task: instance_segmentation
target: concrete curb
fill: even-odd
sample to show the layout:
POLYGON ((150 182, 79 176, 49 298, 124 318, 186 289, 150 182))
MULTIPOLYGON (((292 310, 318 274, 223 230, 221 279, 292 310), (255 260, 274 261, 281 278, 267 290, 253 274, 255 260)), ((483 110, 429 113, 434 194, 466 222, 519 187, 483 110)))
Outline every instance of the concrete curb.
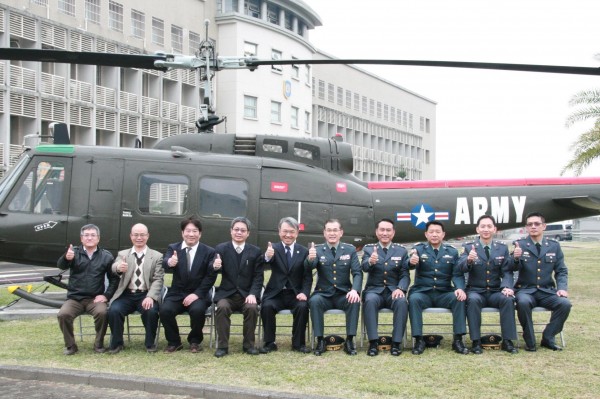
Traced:
POLYGON ((106 388, 133 391, 141 391, 149 393, 172 395, 185 395, 196 398, 215 399, 325 399, 331 399, 331 397, 313 396, 259 390, 255 389, 196 383, 153 378, 130 376, 120 376, 115 374, 63 369, 49 369, 34 367, 0 365, 0 376, 11 379, 44 381, 93 386, 99 388, 106 388))

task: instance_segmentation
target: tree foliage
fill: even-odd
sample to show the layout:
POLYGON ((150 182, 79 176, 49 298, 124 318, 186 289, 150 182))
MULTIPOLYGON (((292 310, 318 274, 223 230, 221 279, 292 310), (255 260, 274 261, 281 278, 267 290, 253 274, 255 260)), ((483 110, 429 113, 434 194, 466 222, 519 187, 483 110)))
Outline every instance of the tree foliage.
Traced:
POLYGON ((569 147, 574 153, 573 157, 561 171, 561 176, 568 170, 572 170, 577 176, 581 174, 585 168, 589 166, 591 162, 600 157, 600 90, 590 90, 580 92, 574 95, 568 105, 575 106, 583 105, 583 107, 577 110, 567 117, 566 126, 572 126, 574 123, 591 119, 595 119, 594 127, 587 131, 579 135, 578 139, 569 147))

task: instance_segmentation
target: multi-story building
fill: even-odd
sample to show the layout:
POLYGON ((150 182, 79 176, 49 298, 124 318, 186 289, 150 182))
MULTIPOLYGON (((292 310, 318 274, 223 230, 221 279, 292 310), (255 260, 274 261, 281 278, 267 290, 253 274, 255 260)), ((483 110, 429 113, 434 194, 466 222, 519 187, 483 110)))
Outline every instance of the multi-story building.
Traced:
MULTIPOLYGON (((339 134, 354 146, 356 176, 366 180, 394 179, 399 173, 411 179, 434 178, 435 102, 352 66, 314 66, 300 65, 260 67, 256 70, 226 70, 216 73, 212 87, 218 115, 226 117, 226 122, 215 129, 217 133, 233 133, 245 137, 262 134, 326 137, 339 134)), ((307 59, 331 57, 318 51, 309 41, 309 31, 322 24, 319 16, 301 0, 181 0, 168 4, 151 0, 0 0, 0 47, 45 48, 79 51, 140 54, 158 51, 180 54, 194 54, 205 36, 216 45, 216 54, 226 56, 254 56, 264 59, 292 58, 307 59)), ((0 161, 3 173, 14 160, 26 135, 47 133, 50 122, 68 123, 72 143, 89 145, 134 146, 138 138, 146 148, 167 136, 195 132, 200 107, 207 95, 204 77, 198 71, 176 70, 161 72, 145 69, 0 60, 0 161)))

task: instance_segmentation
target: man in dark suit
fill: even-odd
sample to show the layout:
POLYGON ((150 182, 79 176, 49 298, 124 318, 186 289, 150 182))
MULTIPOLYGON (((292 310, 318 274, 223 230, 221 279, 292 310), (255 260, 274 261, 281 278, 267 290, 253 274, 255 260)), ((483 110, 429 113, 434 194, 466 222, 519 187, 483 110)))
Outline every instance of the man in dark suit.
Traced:
POLYGON ((131 228, 130 237, 134 247, 119 252, 112 266, 112 272, 120 276, 119 285, 110 303, 108 314, 108 320, 111 330, 110 348, 109 353, 114 354, 119 353, 124 347, 123 334, 125 317, 137 310, 141 313, 142 321, 146 331, 145 338, 145 344, 147 352, 156 352, 157 348, 155 342, 157 330, 159 323, 159 303, 161 299, 164 277, 164 271, 162 267, 162 253, 151 249, 147 245, 149 235, 147 227, 142 224, 136 224, 131 228))
POLYGON ((160 318, 164 328, 168 345, 165 349, 164 353, 172 353, 182 349, 182 345, 176 316, 186 311, 189 313, 191 329, 188 335, 187 340, 190 345, 190 352, 198 353, 201 349, 206 312, 211 303, 209 292, 215 281, 215 274, 210 272, 215 253, 214 249, 200 242, 202 230, 201 222, 194 217, 183 220, 180 225, 183 241, 169 245, 163 260, 163 268, 165 272, 173 274, 172 284, 168 291, 160 308, 160 318))
POLYGON ((393 312, 393 322, 392 343, 390 354, 394 356, 400 356, 402 349, 401 343, 405 332, 408 315, 408 304, 406 296, 410 282, 410 277, 407 260, 407 251, 402 245, 392 243, 395 234, 394 223, 391 219, 382 219, 376 225, 375 233, 379 241, 375 244, 368 244, 363 248, 362 268, 368 275, 367 282, 363 294, 364 301, 363 312, 369 343, 368 356, 378 356, 378 315, 381 308, 391 308, 393 312))
POLYGON ((472 345, 471 353, 482 354, 481 337, 481 309, 487 306, 499 309, 502 340, 501 349, 514 355, 518 351, 511 340, 517 340, 515 317, 513 284, 514 286, 513 272, 515 264, 509 253, 508 248, 503 242, 493 240, 496 229, 495 219, 489 215, 483 215, 478 218, 476 231, 479 235, 478 239, 463 244, 463 252, 459 260, 460 269, 464 273, 468 273, 467 288, 467 317, 472 345))
POLYGON ((215 356, 220 358, 228 354, 228 346, 231 322, 230 318, 233 311, 242 311, 244 319, 243 326, 243 351, 248 354, 258 355, 259 351, 255 346, 255 331, 258 318, 258 304, 264 279, 263 263, 264 259, 260 248, 246 242, 250 232, 250 221, 244 217, 236 217, 231 224, 231 233, 232 241, 222 243, 215 246, 216 256, 213 266, 213 270, 222 274, 222 281, 215 294, 216 310, 215 321, 218 338, 215 356))
POLYGON ((353 339, 356 335, 360 308, 360 293, 362 286, 362 272, 355 247, 340 241, 343 234, 341 223, 336 219, 329 219, 324 226, 324 236, 327 243, 316 245, 312 244, 305 262, 306 266, 317 270, 317 283, 314 291, 309 301, 310 314, 313 325, 313 332, 317 339, 317 345, 313 354, 319 356, 325 352, 325 343, 323 339, 324 329, 324 312, 330 309, 343 309, 346 314, 346 332, 347 336, 344 345, 345 352, 350 355, 357 355, 353 339), (349 280, 352 275, 352 282, 349 280))
POLYGON ((276 328, 276 313, 283 309, 291 309, 293 315, 292 338, 292 350, 304 353, 309 353, 310 349, 306 347, 306 329, 308 321, 308 298, 312 284, 312 274, 310 269, 304 265, 304 261, 308 254, 308 249, 296 242, 299 231, 298 221, 291 217, 284 217, 279 222, 278 229, 281 242, 270 245, 265 253, 265 262, 271 266, 271 275, 264 292, 261 307, 261 316, 263 324, 264 338, 264 346, 259 349, 260 353, 267 353, 277 350, 277 346, 275 342, 276 328))
POLYGON ((409 292, 408 300, 409 304, 409 315, 411 323, 411 333, 416 342, 411 353, 421 355, 425 349, 425 342, 422 335, 423 319, 423 310, 433 307, 452 309, 454 335, 452 347, 458 354, 468 354, 469 350, 464 345, 462 336, 466 334, 466 313, 465 302, 467 297, 465 291, 465 278, 458 265, 458 251, 450 245, 443 242, 445 231, 444 225, 438 221, 433 220, 426 223, 425 234, 428 242, 416 244, 411 251, 409 260, 410 268, 415 268, 415 281, 409 292))
POLYGON ((570 312, 571 304, 568 298, 568 271, 560 245, 557 241, 544 237, 543 233, 546 227, 544 215, 534 211, 526 216, 526 229, 528 233, 528 237, 516 241, 513 255, 519 271, 516 287, 517 312, 523 331, 526 351, 536 351, 536 344, 532 316, 532 308, 539 306, 552 310, 551 319, 542 333, 541 346, 556 351, 563 349, 555 344, 555 335, 561 332, 570 312))

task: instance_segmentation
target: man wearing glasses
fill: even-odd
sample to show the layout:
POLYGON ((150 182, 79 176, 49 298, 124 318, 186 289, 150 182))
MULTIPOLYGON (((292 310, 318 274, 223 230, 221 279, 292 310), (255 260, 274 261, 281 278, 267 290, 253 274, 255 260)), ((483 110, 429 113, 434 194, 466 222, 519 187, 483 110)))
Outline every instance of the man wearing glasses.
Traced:
POLYGON ((116 354, 124 349, 123 331, 125 317, 136 311, 140 312, 145 331, 145 346, 148 353, 156 352, 157 348, 155 343, 159 320, 159 303, 163 286, 164 272, 162 265, 162 254, 149 248, 147 244, 149 236, 147 227, 139 222, 131 228, 130 237, 133 247, 120 251, 112 267, 112 271, 121 278, 117 290, 110 303, 108 317, 111 333, 109 353, 116 354))
POLYGON ((91 224, 82 226, 80 233, 81 247, 75 247, 71 244, 64 255, 60 257, 57 263, 58 268, 62 270, 69 270, 69 279, 67 291, 67 299, 59 311, 57 316, 60 328, 64 336, 65 348, 63 354, 68 355, 73 355, 79 351, 75 341, 73 330, 73 322, 76 317, 84 313, 88 313, 93 316, 96 334, 93 350, 97 353, 105 353, 104 338, 107 327, 107 308, 108 302, 114 294, 118 284, 118 276, 110 271, 114 258, 110 252, 98 246, 100 239, 100 232, 98 226, 91 224), (108 279, 108 285, 105 289, 105 279, 108 279))
POLYGON ((252 355, 258 355, 259 351, 255 346, 255 331, 258 319, 258 304, 264 279, 263 267, 264 257, 260 248, 246 242, 250 234, 250 221, 244 217, 237 217, 231 221, 231 240, 217 245, 215 249, 216 253, 213 265, 213 273, 222 273, 221 283, 215 294, 216 309, 215 322, 218 337, 215 355, 219 359, 229 353, 228 349, 231 321, 231 314, 235 311, 243 311, 243 352, 252 355))
POLYGON ((543 233, 546 227, 544 216, 536 211, 526 215, 526 228, 528 237, 515 241, 515 248, 513 254, 514 260, 518 267, 518 279, 516 285, 517 314, 523 329, 526 351, 536 351, 536 344, 532 316, 532 308, 539 306, 552 310, 552 315, 542 334, 541 346, 556 351, 563 349, 555 344, 555 335, 560 333, 570 312, 571 304, 568 299, 568 271, 564 261, 564 256, 559 243, 555 240, 544 237, 543 233))
POLYGON ((313 354, 319 356, 325 351, 324 332, 324 312, 330 309, 341 309, 345 311, 346 317, 346 339, 344 343, 344 351, 349 355, 357 355, 353 339, 356 335, 358 323, 360 306, 360 293, 362 286, 363 275, 354 245, 340 242, 343 232, 341 224, 338 219, 329 219, 325 224, 323 232, 326 242, 315 246, 312 242, 305 264, 311 269, 317 269, 317 283, 309 302, 310 315, 313 325, 313 332, 317 339, 317 344, 313 354))

